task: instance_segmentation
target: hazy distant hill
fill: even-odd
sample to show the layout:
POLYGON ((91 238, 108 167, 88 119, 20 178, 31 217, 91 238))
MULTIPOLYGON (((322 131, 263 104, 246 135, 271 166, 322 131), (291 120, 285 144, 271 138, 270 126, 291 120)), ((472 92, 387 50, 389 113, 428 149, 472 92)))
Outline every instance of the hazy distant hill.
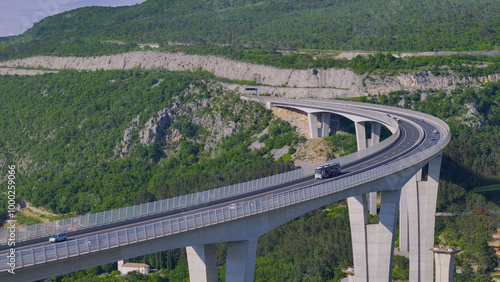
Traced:
POLYGON ((236 1, 218 0, 209 1, 195 0, 149 0, 139 5, 118 8, 90 7, 70 11, 44 19, 23 35, 23 40, 18 40, 13 49, 3 49, 0 42, 0 54, 10 52, 39 54, 52 52, 70 54, 83 46, 88 49, 132 49, 135 45, 108 44, 109 40, 117 40, 127 43, 154 43, 167 44, 171 42, 190 44, 207 44, 212 45, 231 44, 254 47, 335 49, 340 50, 418 51, 441 50, 490 50, 500 46, 500 0, 429 0, 423 1, 401 0, 374 0, 370 1, 352 0, 293 0, 271 1, 243 0, 236 1))

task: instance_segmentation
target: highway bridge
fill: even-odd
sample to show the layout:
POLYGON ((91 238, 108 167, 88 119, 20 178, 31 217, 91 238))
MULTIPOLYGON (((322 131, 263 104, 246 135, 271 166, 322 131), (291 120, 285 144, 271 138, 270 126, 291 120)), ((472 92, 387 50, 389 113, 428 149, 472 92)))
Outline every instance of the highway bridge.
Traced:
POLYGON ((354 121, 359 152, 333 160, 342 164, 343 173, 339 176, 320 180, 313 179, 314 167, 308 167, 248 182, 130 207, 25 227, 18 227, 14 234, 8 230, 0 232, 0 281, 34 281, 138 256, 178 248, 187 248, 190 281, 217 281, 217 273, 215 243, 227 242, 226 281, 253 281, 258 238, 269 231, 310 211, 344 199, 348 201, 353 248, 355 281, 391 281, 392 263, 397 219, 400 218, 400 250, 410 252, 410 281, 433 281, 433 256, 429 250, 434 244, 434 217, 442 152, 450 139, 449 127, 443 121, 428 115, 400 108, 352 102, 329 100, 299 100, 265 97, 241 97, 260 102, 268 108, 278 107, 292 109, 308 116, 310 137, 327 136, 332 130, 332 116, 342 116, 354 121), (380 209, 379 224, 368 224, 367 213, 376 213, 376 192, 380 193, 380 209), (61 231, 68 232, 69 241, 48 244, 48 236, 61 231), (391 131, 393 135, 380 142, 381 126, 391 131), (15 238, 14 250, 8 245, 9 238, 15 238))

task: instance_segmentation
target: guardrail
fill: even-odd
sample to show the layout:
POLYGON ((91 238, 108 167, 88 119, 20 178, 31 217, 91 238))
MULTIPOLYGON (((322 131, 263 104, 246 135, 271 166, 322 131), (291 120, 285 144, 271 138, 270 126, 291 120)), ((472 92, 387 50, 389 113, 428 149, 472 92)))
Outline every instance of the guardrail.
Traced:
MULTIPOLYGON (((49 222, 26 226, 21 226, 17 227, 16 241, 20 242, 40 238, 48 237, 59 232, 73 232, 86 229, 123 222, 134 219, 146 217, 195 206, 201 204, 249 193, 299 180, 313 175, 316 165, 303 168, 255 180, 205 191, 162 200, 96 213, 49 222)), ((363 159, 379 151, 392 145, 399 137, 399 131, 398 131, 385 140, 367 149, 335 159, 329 162, 338 162, 343 166, 363 159)), ((0 230, 0 245, 6 245, 8 237, 8 230, 0 230)))
MULTIPOLYGON (((225 207, 191 215, 166 220, 159 222, 91 236, 85 238, 27 249, 16 252, 16 257, 21 259, 16 260, 16 268, 19 268, 99 251, 135 243, 154 238, 166 236, 233 220, 288 206, 324 196, 378 179, 410 167, 426 160, 441 152, 450 139, 450 134, 437 141, 436 145, 424 151, 406 158, 354 175, 334 180, 317 185, 266 197, 238 205, 233 209, 225 207)), ((7 255, 0 257, 0 272, 5 271, 9 268, 7 255)))

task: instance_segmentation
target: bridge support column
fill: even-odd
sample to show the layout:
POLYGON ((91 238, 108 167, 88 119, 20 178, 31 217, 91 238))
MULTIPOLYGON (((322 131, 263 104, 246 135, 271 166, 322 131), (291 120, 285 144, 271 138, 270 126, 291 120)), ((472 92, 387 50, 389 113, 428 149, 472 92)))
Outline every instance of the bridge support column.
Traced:
POLYGON ((367 194, 368 196, 368 210, 369 214, 374 215, 378 214, 377 213, 377 192, 372 192, 367 194))
POLYGON ((235 281, 236 282, 240 281, 245 282, 253 282, 254 280, 255 263, 257 250, 257 245, 258 239, 251 239, 251 240, 231 242, 228 242, 227 247, 226 270, 226 281, 231 282, 235 281))
POLYGON ((313 138, 318 137, 318 133, 317 118, 316 114, 312 113, 308 113, 309 129, 310 133, 310 137, 313 138))
POLYGON ((339 127, 340 121, 338 117, 333 116, 333 118, 331 120, 330 129, 331 135, 337 134, 336 133, 339 129, 339 127))
POLYGON ((434 272, 433 263, 433 254, 429 250, 434 246, 434 234, 436 203, 437 199, 438 185, 441 163, 442 153, 430 159, 428 166, 428 171, 427 180, 424 181, 419 173, 411 180, 412 183, 405 185, 407 206, 408 231, 410 259, 410 281, 433 281, 434 272))
MULTIPOLYGON (((408 195, 409 191, 416 191, 417 187, 417 182, 422 180, 422 170, 419 170, 403 187, 401 193, 400 205, 399 214, 399 250, 402 252, 409 252, 410 248, 409 242, 410 230, 408 210, 409 210, 408 203, 408 195)), ((418 228, 418 226, 412 225, 412 228, 418 228)), ((412 229, 412 233, 416 230, 412 229)))
POLYGON ((366 195, 360 195, 348 198, 348 202, 351 230, 353 250, 354 268, 356 281, 391 281, 392 277, 392 265, 393 259, 395 231, 399 205, 400 193, 400 189, 387 191, 381 191, 381 206, 379 224, 368 224, 367 214, 367 199, 366 195))
POLYGON ((380 142, 380 136, 381 128, 381 124, 377 122, 372 122, 371 133, 370 146, 372 146, 380 142))
POLYGON ((216 251, 215 244, 208 244, 206 245, 190 246, 186 247, 187 256, 188 260, 189 274, 190 281, 213 282, 217 282, 218 280, 216 260, 216 251))
POLYGON ((329 113, 322 113, 321 116, 321 125, 322 123, 321 132, 321 137, 325 137, 329 136, 331 124, 331 114, 329 113))
MULTIPOLYGON (((380 136, 381 124, 376 122, 371 122, 371 138, 369 142, 370 147, 380 142, 380 136)), ((377 192, 373 192, 369 194, 368 200, 369 206, 368 210, 371 215, 376 215, 377 213, 377 192)))
POLYGON ((399 252, 409 252, 409 227, 408 218, 407 195, 407 186, 412 183, 416 183, 413 176, 406 185, 402 187, 400 203, 399 218, 399 252))
POLYGON ((356 134, 357 144, 358 152, 367 148, 367 144, 365 128, 365 122, 355 122, 355 128, 356 134))

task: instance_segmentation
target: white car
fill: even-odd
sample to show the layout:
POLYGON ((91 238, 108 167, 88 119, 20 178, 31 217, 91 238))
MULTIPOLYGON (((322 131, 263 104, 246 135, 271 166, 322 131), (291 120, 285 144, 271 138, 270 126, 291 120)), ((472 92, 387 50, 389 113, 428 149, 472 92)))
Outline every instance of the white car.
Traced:
POLYGON ((65 232, 61 232, 54 235, 53 235, 49 238, 49 242, 54 243, 67 240, 67 234, 65 232))

